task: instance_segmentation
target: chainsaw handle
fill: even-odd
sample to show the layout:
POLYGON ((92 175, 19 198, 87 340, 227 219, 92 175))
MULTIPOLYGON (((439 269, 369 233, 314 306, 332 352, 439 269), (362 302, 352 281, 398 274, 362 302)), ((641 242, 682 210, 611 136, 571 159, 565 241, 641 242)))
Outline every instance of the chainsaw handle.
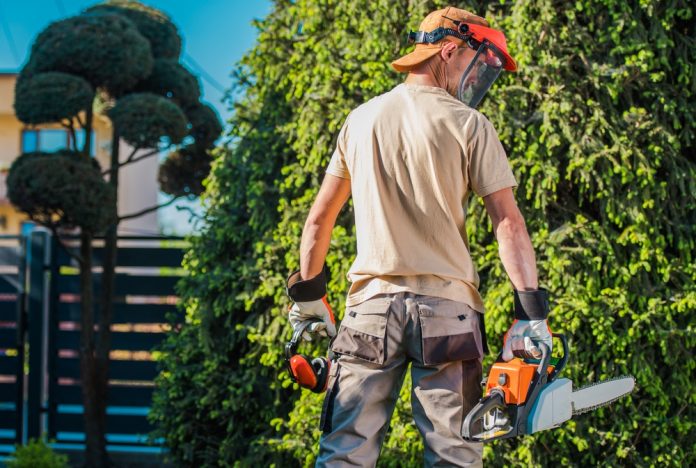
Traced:
POLYGON ((545 373, 548 367, 550 361, 551 355, 551 350, 544 342, 539 342, 538 345, 542 353, 537 369, 537 373, 541 375, 545 373))
POLYGON ((552 382, 565 367, 567 363, 569 354, 569 348, 565 334, 559 333, 552 333, 552 336, 560 340, 563 348, 563 354, 559 360, 554 367, 554 370, 549 374, 548 381, 549 383, 552 382))

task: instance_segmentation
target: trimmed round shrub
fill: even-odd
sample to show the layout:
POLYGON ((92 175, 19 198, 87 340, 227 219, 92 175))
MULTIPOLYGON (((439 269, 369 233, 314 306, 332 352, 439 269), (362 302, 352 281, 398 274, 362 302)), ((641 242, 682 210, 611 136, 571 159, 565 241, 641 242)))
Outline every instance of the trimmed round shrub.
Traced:
POLYGON ((211 156, 203 149, 200 149, 196 146, 193 145, 184 147, 177 151, 170 154, 164 162, 159 168, 158 179, 161 191, 168 194, 176 196, 199 196, 204 190, 203 181, 209 174, 212 160, 211 156))
POLYGON ((191 72, 175 60, 167 59, 157 59, 154 63, 153 70, 150 76, 142 82, 138 84, 137 91, 154 93, 170 99, 183 108, 193 105, 198 102, 200 95, 200 88, 198 80, 191 72))
POLYGON ((114 107, 107 112, 122 138, 135 148, 155 148, 163 138, 167 138, 173 143, 179 143, 186 136, 187 128, 186 118, 182 110, 175 104, 166 98, 150 93, 133 93, 119 99, 114 107))
POLYGON ((69 119, 75 116, 81 111, 87 110, 92 104, 94 97, 94 90, 88 82, 79 76, 58 72, 47 72, 34 75, 22 74, 18 77, 15 88, 15 98, 14 107, 17 118, 25 124, 38 124, 59 121, 63 119, 69 119))
POLYGON ((100 15, 80 15, 52 23, 40 33, 33 45, 31 54, 33 67, 37 72, 46 71, 58 71, 78 75, 86 79, 95 87, 103 87, 112 95, 117 96, 130 89, 138 82, 151 74, 153 63, 153 59, 149 43, 129 20, 118 14, 104 14, 100 15))
POLYGON ((187 108, 185 112, 190 124, 190 128, 189 135, 194 138, 196 146, 203 149, 207 149, 213 146, 215 141, 220 135, 223 129, 219 118, 216 112, 211 106, 201 103, 197 103, 193 106, 187 108))
POLYGON ((150 42, 152 53, 155 58, 161 58, 178 59, 181 53, 181 38, 176 26, 172 23, 168 16, 162 12, 138 2, 123 0, 113 0, 89 8, 85 11, 92 14, 109 13, 122 15, 131 21, 142 35, 150 42))
POLYGON ((103 179, 99 166, 96 160, 72 151, 60 151, 55 153, 27 153, 20 156, 12 163, 7 179, 8 197, 14 206, 26 213, 33 220, 43 225, 54 226, 78 227, 93 233, 100 233, 115 221, 115 194, 112 187, 103 179))

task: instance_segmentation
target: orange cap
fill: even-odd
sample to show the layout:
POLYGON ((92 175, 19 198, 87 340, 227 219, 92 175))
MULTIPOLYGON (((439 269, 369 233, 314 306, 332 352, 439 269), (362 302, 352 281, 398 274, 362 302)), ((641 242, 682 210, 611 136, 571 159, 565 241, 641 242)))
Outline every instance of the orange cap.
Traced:
MULTIPOLYGON (((467 23, 473 38, 481 42, 486 38, 499 49, 506 59, 505 69, 511 71, 517 70, 516 64, 508 52, 503 33, 491 28, 485 19, 467 11, 453 7, 448 7, 429 13, 419 26, 419 31, 430 32, 440 27, 458 30, 452 20, 467 23)), ((460 46, 464 45, 464 41, 454 36, 446 36, 436 43, 421 43, 416 45, 413 51, 392 62, 392 67, 399 72, 408 72, 412 69, 438 53, 444 44, 449 41, 460 46)))

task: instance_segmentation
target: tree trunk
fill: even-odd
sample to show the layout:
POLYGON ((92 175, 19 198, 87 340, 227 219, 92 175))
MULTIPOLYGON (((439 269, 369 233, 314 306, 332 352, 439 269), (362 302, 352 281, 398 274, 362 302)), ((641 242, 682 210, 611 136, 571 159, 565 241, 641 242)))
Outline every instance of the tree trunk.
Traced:
MULTIPOLYGON (((105 242, 103 255, 99 329, 99 336, 96 347, 97 383, 98 394, 102 405, 100 416, 105 424, 106 412, 106 406, 108 395, 108 388, 109 356, 111 348, 111 327, 113 311, 114 282, 117 250, 117 233, 118 223, 114 222, 105 233, 105 242)), ((115 128, 113 132, 109 181, 116 194, 118 194, 119 156, 119 135, 115 128)), ((114 212, 118 214, 118 199, 116 195, 114 212)))
POLYGON ((84 145, 82 149, 83 154, 89 157, 95 156, 91 154, 92 131, 93 115, 93 111, 92 107, 89 107, 86 112, 86 119, 85 126, 83 130, 85 133, 85 138, 84 145))
POLYGON ((100 408, 104 406, 98 395, 97 376, 97 370, 95 364, 94 317, 92 258, 92 237, 90 233, 82 232, 80 242, 81 259, 80 270, 81 312, 80 361, 86 444, 85 453, 85 466, 89 468, 111 466, 106 449, 104 418, 99 418, 100 408))

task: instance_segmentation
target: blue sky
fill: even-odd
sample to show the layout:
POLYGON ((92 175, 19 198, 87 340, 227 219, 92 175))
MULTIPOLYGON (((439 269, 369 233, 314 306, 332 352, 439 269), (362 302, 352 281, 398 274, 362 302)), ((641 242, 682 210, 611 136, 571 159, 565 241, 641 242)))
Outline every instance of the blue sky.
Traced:
MULTIPOLYGON (((229 112, 220 102, 223 93, 217 88, 228 89, 231 82, 229 76, 233 66, 254 43, 256 38, 256 30, 251 25, 252 19, 261 19, 269 13, 271 8, 271 0, 242 1, 238 0, 146 0, 142 2, 166 12, 179 28, 184 42, 182 60, 194 73, 210 75, 210 80, 202 79, 204 99, 216 107, 223 118, 229 116, 229 112)), ((85 0, 30 0, 23 2, 8 0, 0 0, 0 71, 17 71, 25 61, 31 45, 37 34, 51 22, 78 14, 87 7, 100 2, 85 0)))
MULTIPOLYGON (((201 78, 203 99, 215 107, 224 121, 230 116, 230 112, 221 101, 224 91, 231 86, 230 73, 234 65, 253 45, 256 39, 256 29, 251 25, 252 19, 261 19, 271 12, 271 0, 199 0, 145 0, 141 2, 166 12, 178 27, 183 38, 182 62, 201 78)), ((23 2, 10 0, 0 0, 0 72, 18 71, 26 60, 32 43, 37 34, 51 22, 78 14, 86 8, 100 2, 85 0, 28 0, 23 2)), ((174 232, 185 233, 188 216, 181 214, 172 206, 160 213, 160 217, 174 232)))

